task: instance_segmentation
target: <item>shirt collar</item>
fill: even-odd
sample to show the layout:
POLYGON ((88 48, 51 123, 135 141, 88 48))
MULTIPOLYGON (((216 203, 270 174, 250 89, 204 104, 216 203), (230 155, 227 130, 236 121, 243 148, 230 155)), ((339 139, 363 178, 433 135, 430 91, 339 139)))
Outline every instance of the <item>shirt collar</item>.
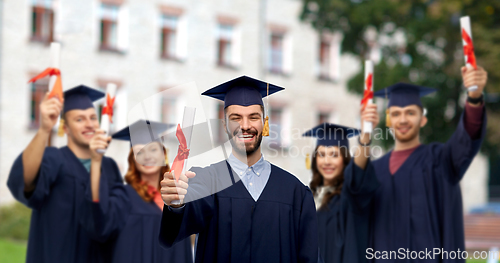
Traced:
MULTIPOLYGON (((228 159, 228 161, 232 168, 236 172, 240 175, 244 173, 248 168, 248 165, 242 162, 238 159, 231 153, 228 159)), ((253 165, 250 167, 256 175, 260 177, 266 166, 266 162, 264 159, 262 154, 261 153, 261 158, 253 165)))

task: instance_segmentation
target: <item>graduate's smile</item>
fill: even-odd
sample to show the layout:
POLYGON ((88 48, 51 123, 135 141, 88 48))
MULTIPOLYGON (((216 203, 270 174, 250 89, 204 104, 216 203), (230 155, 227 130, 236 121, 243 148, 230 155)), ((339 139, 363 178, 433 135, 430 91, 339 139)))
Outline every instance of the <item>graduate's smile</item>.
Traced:
POLYGON ((95 132, 96 131, 92 130, 90 131, 86 131, 82 132, 82 135, 86 138, 90 139, 94 136, 95 132))
POLYGON ((410 126, 404 126, 402 127, 398 127, 397 129, 401 134, 405 134, 412 129, 411 128, 410 126))
POLYGON ((239 134, 235 137, 237 137, 239 141, 245 142, 245 143, 254 141, 254 140, 256 136, 256 134, 252 133, 242 133, 244 134, 239 134))

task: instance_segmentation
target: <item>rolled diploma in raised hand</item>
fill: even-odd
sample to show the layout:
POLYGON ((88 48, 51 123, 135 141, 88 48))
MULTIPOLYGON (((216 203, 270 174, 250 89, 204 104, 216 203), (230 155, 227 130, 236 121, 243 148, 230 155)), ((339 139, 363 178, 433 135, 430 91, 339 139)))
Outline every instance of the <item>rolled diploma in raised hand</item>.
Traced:
MULTIPOLYGON (((469 16, 465 16, 460 19, 461 28, 462 44, 463 42, 464 56, 465 62, 467 67, 477 69, 476 60, 473 47, 472 38, 471 25, 469 16)), ((473 91, 477 89, 479 87, 475 86, 467 87, 468 91, 473 91)))
MULTIPOLYGON (((369 60, 365 60, 364 89, 364 94, 362 103, 366 104, 365 105, 373 103, 373 62, 369 60)), ((363 132, 366 133, 372 133, 373 129, 373 126, 371 122, 369 122, 363 121, 363 132)))
MULTIPOLYGON (((192 107, 184 107, 184 112, 182 124, 182 133, 183 133, 186 140, 186 145, 187 149, 190 149, 190 144, 195 117, 196 112, 196 108, 192 107)), ((187 159, 183 160, 183 165, 181 171, 181 173, 185 173, 187 169, 187 159)), ((174 170, 173 173, 174 173, 174 177, 177 183, 179 176, 181 175, 177 173, 179 172, 174 170)), ((171 202, 171 204, 176 205, 182 204, 180 200, 175 200, 171 202)), ((176 161, 174 158, 174 162, 176 161)), ((172 164, 173 168, 174 164, 172 164)))
MULTIPOLYGON (((107 85, 106 92, 105 103, 101 117, 101 121, 100 128, 106 132, 106 136, 109 136, 109 129, 111 120, 113 116, 113 107, 117 85, 113 83, 108 83, 107 85)), ((98 149, 97 152, 101 153, 105 153, 106 149, 98 149)))

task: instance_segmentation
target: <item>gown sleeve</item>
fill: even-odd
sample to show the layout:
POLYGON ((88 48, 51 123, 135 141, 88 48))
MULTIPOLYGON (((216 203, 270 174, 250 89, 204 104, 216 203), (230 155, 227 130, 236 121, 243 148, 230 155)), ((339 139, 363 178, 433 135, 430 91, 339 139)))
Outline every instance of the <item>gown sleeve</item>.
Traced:
MULTIPOLYGON (((193 183, 189 183, 188 193, 185 198, 189 200, 196 199, 193 201, 187 202, 181 209, 171 209, 165 205, 163 211, 161 222, 159 239, 162 246, 166 248, 169 248, 193 234, 196 234, 200 232, 208 226, 213 216, 215 207, 215 198, 213 194, 208 195, 210 191, 207 188, 206 176, 202 184, 197 184, 195 179, 193 183), (188 197, 190 190, 195 197, 191 198, 188 197), (206 196, 202 198, 198 198, 204 195, 206 196)), ((206 173, 202 172, 202 168, 193 168, 192 171, 196 173, 197 179, 203 178, 206 173)))
POLYGON ((318 226, 316 213, 314 201, 313 196, 309 188, 305 187, 306 188, 305 193, 302 200, 302 210, 300 215, 299 236, 299 249, 298 253, 299 261, 297 262, 319 262, 320 259, 318 245, 318 226))
POLYGON ((465 129, 464 122, 464 113, 461 117, 457 128, 449 140, 443 145, 433 145, 433 156, 438 156, 434 160, 434 165, 442 167, 443 171, 442 171, 445 176, 450 176, 447 178, 452 184, 456 184, 461 180, 472 161, 474 157, 478 152, 485 135, 486 129, 486 112, 483 106, 482 125, 479 138, 473 140, 465 129))
POLYGON ((127 192, 123 183, 116 180, 117 176, 121 178, 120 172, 114 160, 108 159, 105 162, 103 158, 101 170, 100 186, 99 191, 99 201, 93 202, 92 197, 91 186, 86 187, 85 197, 82 206, 83 213, 80 222, 89 235, 95 240, 102 242, 106 241, 110 238, 116 236, 125 225, 128 217, 131 205, 127 192), (110 181, 108 178, 112 178, 110 181))
POLYGON ((20 202, 32 209, 39 209, 43 206, 44 201, 50 193, 52 185, 56 180, 61 171, 63 163, 63 157, 60 152, 59 149, 51 147, 47 147, 44 152, 39 170, 34 182, 35 184, 35 189, 31 192, 27 193, 23 190, 25 186, 24 181, 24 174, 22 154, 18 156, 13 165, 10 172, 7 183, 9 189, 13 196, 20 202))
POLYGON ((374 194, 379 185, 375 172, 375 170, 370 160, 368 160, 366 167, 364 170, 355 164, 352 159, 344 170, 344 181, 342 193, 346 198, 342 198, 347 201, 353 212, 359 214, 363 213, 367 209, 368 209, 374 194))

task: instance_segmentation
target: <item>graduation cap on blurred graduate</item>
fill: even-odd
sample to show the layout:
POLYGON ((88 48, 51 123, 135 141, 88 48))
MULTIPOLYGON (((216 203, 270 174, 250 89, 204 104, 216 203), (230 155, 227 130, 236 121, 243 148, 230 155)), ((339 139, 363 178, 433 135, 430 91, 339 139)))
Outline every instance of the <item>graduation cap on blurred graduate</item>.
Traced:
POLYGON ((161 142, 161 136, 169 129, 176 125, 157 122, 146 120, 139 120, 128 126, 113 134, 112 137, 114 139, 130 141, 131 145, 135 145, 140 144, 145 145, 150 143, 154 141, 161 142))
MULTIPOLYGON (((328 123, 323 123, 305 132, 302 136, 307 137, 313 137, 317 138, 317 146, 332 146, 345 147, 349 150, 349 143, 348 139, 357 136, 361 133, 361 130, 340 125, 328 123)), ((306 168, 310 169, 311 162, 310 159, 309 154, 307 154, 306 159, 306 168)))
MULTIPOLYGON (((130 141, 131 147, 134 145, 147 145, 153 142, 157 142, 163 145, 162 142, 161 136, 165 134, 166 131, 176 125, 168 124, 141 119, 113 134, 111 138, 119 140, 130 141)), ((168 164, 168 160, 165 155, 165 163, 168 164)))
POLYGON ((388 104, 386 111, 386 126, 389 127, 391 126, 389 111, 389 107, 394 106, 401 107, 405 107, 411 105, 416 105, 422 108, 421 98, 436 91, 436 89, 405 83, 398 83, 384 89, 374 92, 374 96, 389 99, 388 104))
MULTIPOLYGON (((247 76, 241 76, 210 89, 201 94, 207 96, 224 101, 224 108, 233 105, 247 106, 254 105, 260 105, 264 106, 263 98, 285 89, 247 76)), ((269 136, 268 114, 266 114, 265 122, 263 132, 263 136, 269 136)), ((267 111, 267 104, 266 109, 267 111)))
MULTIPOLYGON (((89 108, 94 108, 93 102, 105 96, 105 93, 95 89, 90 88, 84 85, 79 85, 64 92, 64 101, 62 115, 69 111, 74 110, 85 110, 89 108)), ((62 128, 63 128, 65 120, 61 119, 58 134, 59 136, 63 136, 64 132, 62 128)))

